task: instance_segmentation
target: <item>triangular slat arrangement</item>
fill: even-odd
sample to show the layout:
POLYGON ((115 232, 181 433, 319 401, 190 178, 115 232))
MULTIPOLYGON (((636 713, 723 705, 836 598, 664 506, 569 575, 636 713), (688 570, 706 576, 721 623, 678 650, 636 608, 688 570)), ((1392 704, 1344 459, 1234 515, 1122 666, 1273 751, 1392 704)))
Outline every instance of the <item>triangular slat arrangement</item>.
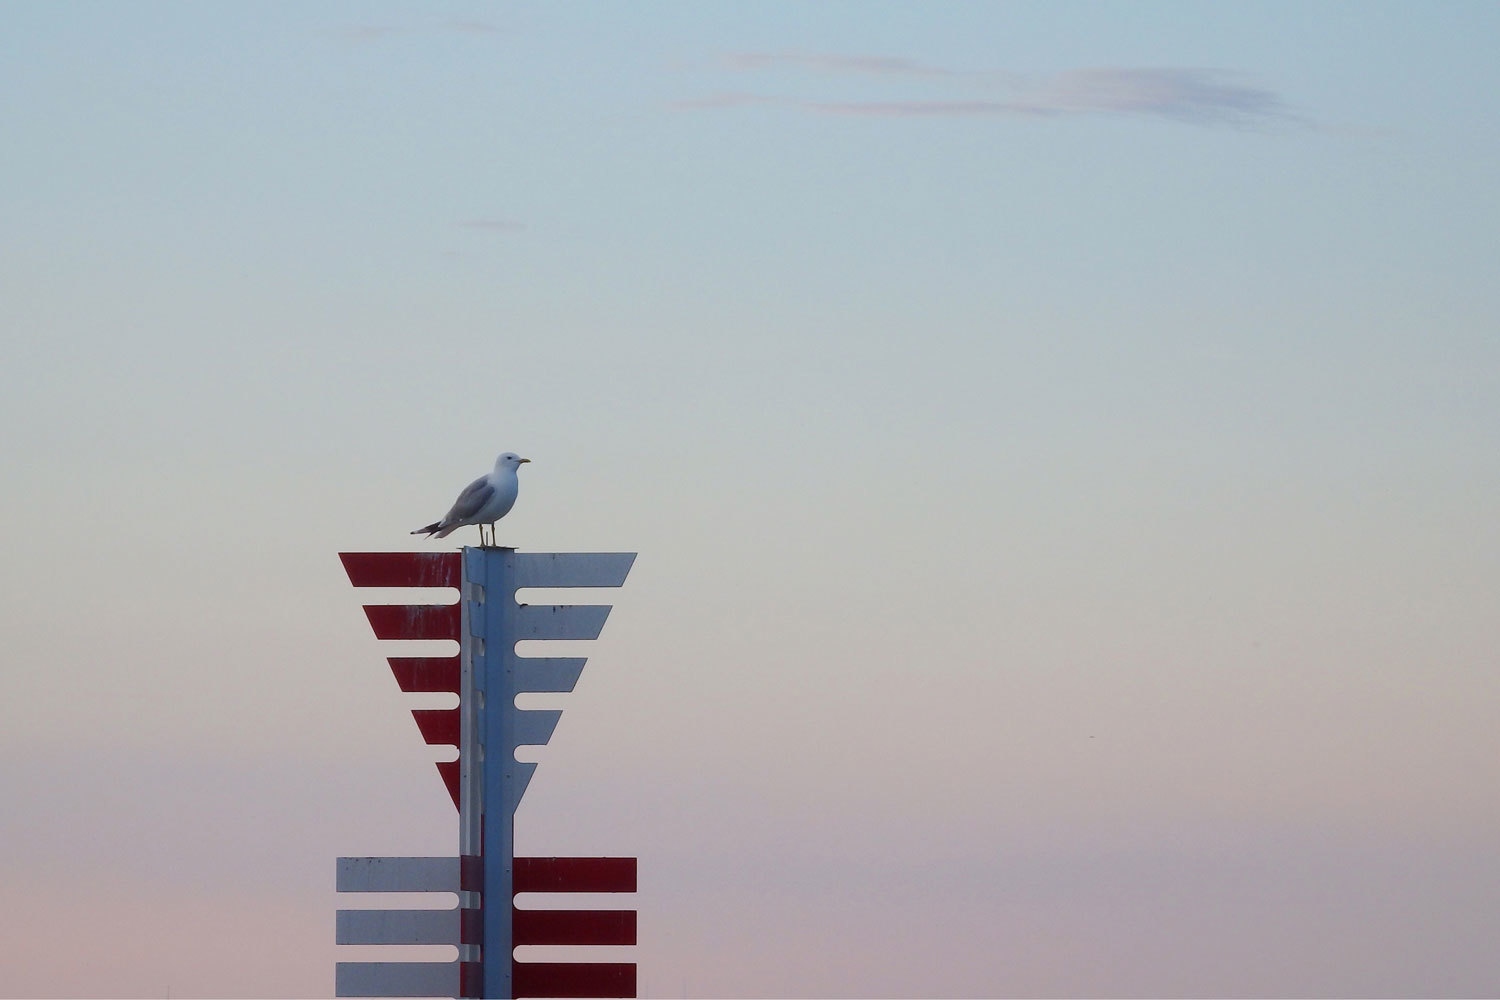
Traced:
MULTIPOLYGON (((393 552, 385 553, 340 553, 340 558, 353 587, 412 588, 454 588, 456 598, 452 603, 428 604, 366 605, 363 609, 378 640, 402 640, 461 639, 461 607, 456 597, 462 575, 462 555, 457 552, 427 553, 393 552)), ((460 659, 456 655, 449 657, 391 657, 387 659, 401 691, 409 693, 446 692, 460 694, 460 659)), ((413 709, 413 716, 426 743, 459 747, 460 711, 456 709, 413 709)), ((436 762, 437 769, 455 805, 459 807, 459 760, 436 762)))

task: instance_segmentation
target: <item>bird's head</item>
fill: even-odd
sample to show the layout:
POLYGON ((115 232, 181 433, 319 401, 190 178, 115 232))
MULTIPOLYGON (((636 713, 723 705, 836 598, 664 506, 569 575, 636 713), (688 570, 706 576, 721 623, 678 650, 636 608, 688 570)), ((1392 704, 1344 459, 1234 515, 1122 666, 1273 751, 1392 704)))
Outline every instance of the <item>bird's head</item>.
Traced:
POLYGON ((531 459, 523 458, 516 454, 511 452, 507 452, 499 456, 496 465, 501 468, 518 469, 520 464, 529 463, 531 459))

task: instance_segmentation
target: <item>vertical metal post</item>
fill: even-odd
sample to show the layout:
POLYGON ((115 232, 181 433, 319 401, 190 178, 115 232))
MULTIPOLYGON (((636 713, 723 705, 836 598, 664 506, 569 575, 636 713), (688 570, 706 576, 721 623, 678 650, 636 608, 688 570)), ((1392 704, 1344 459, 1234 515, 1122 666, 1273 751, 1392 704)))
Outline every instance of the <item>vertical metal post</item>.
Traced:
POLYGON ((461 879, 460 912, 471 918, 462 925, 458 958, 461 970, 459 995, 463 997, 488 997, 482 963, 484 926, 483 888, 484 774, 483 708, 486 689, 486 622, 484 616, 487 594, 484 584, 483 550, 466 547, 462 550, 460 646, 459 848, 461 871, 479 873, 478 886, 473 878, 461 879))
POLYGON ((514 840, 514 808, 520 797, 515 788, 518 765, 514 758, 514 677, 512 665, 516 631, 511 609, 515 607, 510 550, 464 548, 464 583, 472 598, 464 602, 468 621, 465 675, 473 689, 472 730, 475 752, 461 791, 479 805, 461 817, 461 851, 483 857, 481 948, 483 957, 482 996, 486 998, 512 998, 512 916, 514 840))

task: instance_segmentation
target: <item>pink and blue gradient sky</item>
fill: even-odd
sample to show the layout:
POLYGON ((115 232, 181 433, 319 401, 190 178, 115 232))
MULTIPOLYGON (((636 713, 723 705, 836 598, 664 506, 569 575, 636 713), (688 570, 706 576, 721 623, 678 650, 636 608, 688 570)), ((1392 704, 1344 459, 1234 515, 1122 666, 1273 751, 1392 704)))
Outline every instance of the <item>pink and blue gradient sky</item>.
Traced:
POLYGON ((317 996, 332 993, 336 855, 453 853, 455 818, 335 552, 426 547, 411 536, 504 449, 533 458, 501 540, 529 549, 641 552, 516 820, 521 852, 638 854, 644 996, 1479 995, 1500 982, 1500 671, 1500 283, 1495 282, 1500 7, 1474 3, 6 4, 0 40, 0 276, 4 681, 0 710, 0 995, 317 996))

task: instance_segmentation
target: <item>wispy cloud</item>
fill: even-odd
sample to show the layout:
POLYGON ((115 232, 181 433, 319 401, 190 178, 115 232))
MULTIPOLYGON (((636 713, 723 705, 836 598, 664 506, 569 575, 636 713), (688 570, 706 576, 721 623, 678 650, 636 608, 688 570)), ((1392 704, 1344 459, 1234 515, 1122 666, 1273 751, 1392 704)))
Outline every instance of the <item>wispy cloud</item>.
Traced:
POLYGON ((462 33, 484 35, 494 35, 507 33, 505 29, 489 22, 476 20, 457 20, 449 22, 446 27, 450 30, 462 33))
POLYGON ((475 20, 451 20, 422 26, 407 26, 383 24, 360 24, 346 25, 336 29, 336 34, 348 41, 363 43, 376 42, 395 37, 428 34, 500 35, 507 33, 505 29, 490 22, 475 20))
POLYGON ((477 218, 461 222, 460 226, 466 229, 490 232, 518 232, 526 229, 525 223, 503 218, 477 218))
POLYGON ((738 92, 721 92, 699 98, 686 99, 675 102, 672 106, 685 109, 717 109, 764 105, 801 106, 802 102, 781 98, 738 92))
POLYGON ((373 42, 392 36, 408 32, 410 29, 389 25, 363 24, 341 26, 333 30, 335 34, 346 41, 357 42, 373 42))
POLYGON ((931 76, 946 77, 959 75, 956 71, 928 66, 905 58, 881 56, 855 56, 807 53, 757 53, 730 53, 719 60, 719 65, 728 70, 745 71, 772 68, 793 68, 836 73, 859 73, 896 76, 931 76))
POLYGON ((1157 115, 1201 124, 1245 124, 1297 118, 1279 96, 1272 91, 1240 82, 1237 76, 1220 70, 1188 68, 1102 68, 1071 71, 1052 76, 1018 102, 1044 112, 1067 113, 1119 113, 1157 115))
POLYGON ((822 55, 795 53, 743 53, 725 57, 718 65, 730 71, 806 70, 912 80, 919 78, 960 86, 964 94, 945 98, 906 96, 848 99, 776 96, 743 91, 727 91, 678 103, 685 108, 718 109, 760 105, 784 106, 818 114, 901 118, 950 116, 1039 117, 1130 115, 1163 118, 1192 124, 1256 127, 1307 123, 1276 93, 1225 70, 1192 67, 1086 68, 1039 76, 995 71, 949 70, 895 57, 822 55))

